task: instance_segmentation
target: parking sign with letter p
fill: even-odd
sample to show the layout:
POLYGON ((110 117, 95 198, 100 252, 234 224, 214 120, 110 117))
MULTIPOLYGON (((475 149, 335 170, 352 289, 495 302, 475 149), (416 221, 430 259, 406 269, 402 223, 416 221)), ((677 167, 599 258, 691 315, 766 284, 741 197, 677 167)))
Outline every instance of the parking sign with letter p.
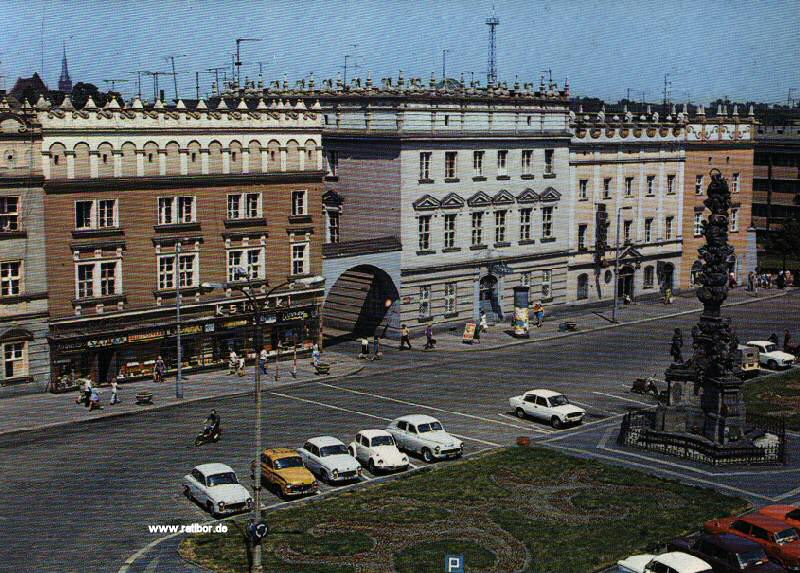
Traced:
POLYGON ((464 555, 450 555, 446 556, 445 563, 445 573, 464 573, 464 555))

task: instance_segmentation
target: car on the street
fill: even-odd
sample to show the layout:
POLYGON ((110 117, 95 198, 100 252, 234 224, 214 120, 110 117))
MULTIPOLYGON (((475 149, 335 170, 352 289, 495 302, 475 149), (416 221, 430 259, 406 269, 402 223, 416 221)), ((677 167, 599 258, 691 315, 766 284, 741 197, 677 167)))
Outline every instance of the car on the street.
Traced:
POLYGON ((762 507, 757 512, 757 513, 768 516, 783 522, 790 526, 800 530, 800 507, 794 505, 784 504, 776 504, 762 507))
POLYGON ((204 508, 214 517, 252 510, 253 500, 248 490, 240 484, 234 470, 229 466, 219 463, 209 463, 196 466, 189 474, 184 476, 183 483, 184 494, 204 508))
POLYGON ((535 389, 510 398, 509 403, 516 416, 523 419, 527 416, 547 422, 557 429, 569 425, 581 423, 586 413, 584 409, 570 403, 568 398, 560 393, 544 389, 535 389))
POLYGON ((380 471, 406 470, 409 465, 409 458, 399 450, 393 437, 388 431, 377 429, 367 429, 357 433, 348 447, 350 454, 369 470, 373 474, 380 471))
POLYGON ((751 376, 759 374, 759 352, 756 347, 738 344, 737 348, 736 357, 737 364, 745 376, 751 376))
POLYGON ((713 573, 711 566, 701 559, 683 552, 669 552, 659 555, 645 554, 632 556, 617 562, 619 573, 713 573))
POLYGON ((704 525, 704 530, 710 534, 730 533, 753 541, 761 546, 771 560, 779 564, 790 571, 800 571, 800 536, 794 528, 781 521, 769 516, 758 513, 752 513, 741 517, 733 517, 723 518, 707 521, 704 525))
MULTIPOLYGON (((262 451, 260 463, 262 476, 262 484, 278 492, 280 496, 286 498, 314 494, 319 491, 319 483, 311 472, 304 466, 302 457, 296 450, 288 448, 269 448, 262 451)), ((251 465, 251 476, 255 470, 255 461, 251 465)))
POLYGON ((354 457, 350 455, 346 445, 333 436, 320 436, 308 439, 302 448, 298 450, 305 466, 323 482, 336 483, 358 480, 362 473, 362 467, 354 457))
POLYGON ((749 341, 745 344, 759 351, 759 363, 773 370, 781 368, 789 368, 794 364, 795 360, 794 355, 779 350, 777 344, 770 341, 762 341, 757 340, 753 341, 749 341))
POLYGON ((693 555, 707 562, 712 566, 714 573, 732 573, 744 571, 748 573, 780 573, 786 570, 776 563, 770 561, 763 548, 758 544, 743 537, 725 533, 725 534, 704 534, 673 539, 668 545, 668 551, 679 551, 693 555))
POLYGON ((386 429, 394 438, 397 445, 401 450, 420 455, 426 463, 431 463, 437 460, 455 458, 463 456, 463 441, 454 437, 445 431, 441 423, 436 419, 427 415, 406 415, 393 420, 386 429))

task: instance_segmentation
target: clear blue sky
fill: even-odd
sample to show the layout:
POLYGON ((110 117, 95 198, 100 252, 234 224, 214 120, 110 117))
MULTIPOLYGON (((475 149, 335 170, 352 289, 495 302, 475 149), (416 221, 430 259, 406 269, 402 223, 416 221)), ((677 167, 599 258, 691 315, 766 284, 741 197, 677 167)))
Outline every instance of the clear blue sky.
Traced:
MULTIPOLYGON (((89 81, 105 89, 103 79, 124 78, 132 81, 118 86, 125 94, 135 93, 136 77, 128 72, 138 69, 170 70, 165 54, 187 55, 177 60, 179 91, 186 97, 194 97, 194 71, 230 64, 236 37, 265 38, 261 43, 242 44, 243 74, 258 75, 257 61, 263 61, 265 79, 300 78, 313 71, 317 78, 334 76, 350 52, 361 67, 356 73, 363 76, 371 69, 375 80, 399 71, 428 78, 432 70, 441 75, 443 49, 447 48, 447 75, 472 71, 485 82, 488 30, 484 22, 492 7, 491 0, 242 1, 225 0, 199 1, 183 0, 88 1, 0 0, 0 69, 7 90, 17 76, 41 70, 41 38, 44 34, 44 79, 55 88, 60 70, 61 42, 66 40, 72 81, 89 81)), ((726 95, 733 99, 785 102, 790 88, 799 88, 792 96, 800 99, 800 3, 796 0, 763 2, 740 0, 646 0, 618 2, 580 1, 497 0, 498 32, 498 67, 501 79, 538 82, 541 70, 550 68, 560 84, 568 76, 574 93, 618 100, 630 87, 636 100, 644 89, 648 100, 660 102, 665 72, 670 74, 672 99, 706 102, 726 95)), ((169 99, 173 97, 171 77, 159 80, 169 99)), ((210 90, 211 75, 202 74, 202 92, 210 90)), ((152 80, 147 78, 143 92, 152 95, 152 80)))

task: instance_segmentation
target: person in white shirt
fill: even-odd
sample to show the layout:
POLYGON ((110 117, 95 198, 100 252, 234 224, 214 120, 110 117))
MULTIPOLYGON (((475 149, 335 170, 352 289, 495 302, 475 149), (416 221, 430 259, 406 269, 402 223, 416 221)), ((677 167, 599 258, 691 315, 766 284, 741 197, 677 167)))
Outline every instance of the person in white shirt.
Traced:
POLYGON ((267 350, 266 346, 263 346, 260 352, 259 359, 259 366, 263 374, 266 375, 268 371, 267 367, 269 354, 267 350))

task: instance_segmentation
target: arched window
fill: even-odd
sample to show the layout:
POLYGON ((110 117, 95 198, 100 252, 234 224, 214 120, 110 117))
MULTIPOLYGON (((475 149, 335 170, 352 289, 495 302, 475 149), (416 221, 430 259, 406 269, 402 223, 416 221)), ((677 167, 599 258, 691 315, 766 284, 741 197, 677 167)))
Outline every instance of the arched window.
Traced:
POLYGON ((222 159, 222 146, 218 141, 214 141, 209 144, 209 174, 221 174, 223 170, 222 159))
POLYGON ((274 172, 281 171, 280 146, 279 142, 275 140, 270 140, 267 146, 268 152, 268 164, 267 171, 274 172))
POLYGON ((166 175, 180 175, 180 147, 178 143, 173 141, 166 144, 165 148, 166 152, 166 175))
POLYGON ((287 154, 286 171, 299 171, 300 167, 299 158, 300 151, 299 144, 295 140, 290 140, 286 146, 287 150, 287 154))
POLYGON ((132 177, 137 175, 136 146, 131 142, 127 142, 122 145, 121 177, 132 177))
POLYGON ((149 142, 144 145, 144 176, 156 176, 160 175, 160 163, 158 153, 158 145, 153 142, 149 142))
POLYGON ((103 143, 98 146, 98 177, 113 177, 114 173, 114 168, 113 149, 110 143, 103 143))
POLYGON ((248 169, 249 173, 262 173, 261 158, 261 147, 260 142, 256 140, 251 140, 248 145, 249 153, 249 165, 248 169))
POLYGON ((67 176, 67 166, 65 150, 65 146, 59 143, 55 143, 50 148, 50 177, 53 179, 65 179, 67 176))
POLYGON ((577 300, 584 300, 588 298, 588 274, 584 273, 578 276, 577 283, 577 300))
POLYGON ((196 141, 192 141, 187 146, 187 174, 192 175, 198 175, 202 173, 202 168, 201 147, 200 143, 196 141))
POLYGON ((75 155, 74 164, 74 177, 79 179, 90 178, 89 145, 85 143, 77 143, 74 148, 75 155))

